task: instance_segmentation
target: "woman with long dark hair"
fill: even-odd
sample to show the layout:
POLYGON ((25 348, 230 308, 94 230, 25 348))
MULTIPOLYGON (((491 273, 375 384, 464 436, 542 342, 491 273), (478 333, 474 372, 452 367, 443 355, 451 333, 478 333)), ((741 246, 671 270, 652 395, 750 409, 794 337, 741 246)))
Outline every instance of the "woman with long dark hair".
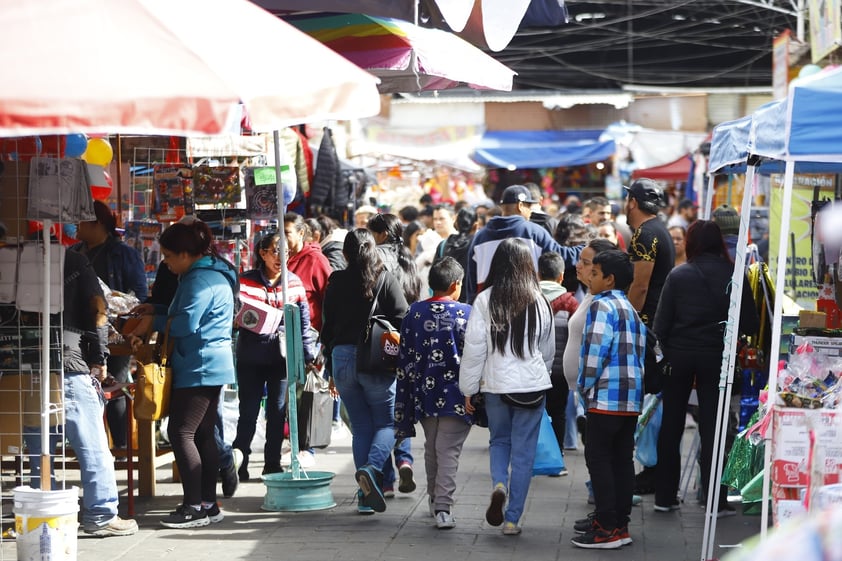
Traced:
POLYGON ((154 314, 154 330, 161 332, 168 328, 172 349, 170 355, 173 377, 168 433, 179 471, 184 495, 182 505, 161 520, 162 525, 169 528, 193 528, 220 521, 224 518, 215 501, 219 458, 214 432, 221 386, 235 382, 232 346, 232 333, 237 273, 231 264, 218 256, 212 244, 212 232, 205 222, 197 220, 189 224, 178 222, 168 227, 159 239, 166 266, 179 277, 178 287, 168 308, 162 305, 144 304, 136 308, 136 312, 145 315, 154 314))
POLYGON ((401 285, 403 292, 408 304, 418 301, 421 284, 415 261, 403 242, 403 225, 395 214, 376 214, 369 219, 367 227, 372 233, 377 244, 377 250, 386 270, 394 275, 401 285))
MULTIPOLYGON (((681 471, 680 446, 684 430, 688 400, 695 383, 699 404, 698 428, 701 438, 700 466, 702 488, 707 492, 713 454, 720 376, 724 346, 723 334, 730 303, 729 293, 734 266, 718 225, 714 221, 697 220, 687 229, 686 246, 687 263, 674 268, 667 277, 660 298, 653 325, 665 356, 672 366, 671 375, 664 378, 662 387, 663 407, 662 423, 658 441, 658 458, 655 491, 655 511, 666 512, 680 508, 677 496, 681 471)), ((739 333, 756 334, 759 322, 748 283, 743 283, 743 289, 739 333)), ((718 517, 732 515, 735 510, 727 504, 727 490, 723 485, 719 493, 718 517)))
MULTIPOLYGON (((403 225, 396 215, 388 213, 379 213, 369 219, 367 227, 372 233, 377 245, 377 251, 383 263, 385 270, 394 275, 400 284, 408 306, 419 299, 421 284, 415 261, 403 243, 403 225)), ((405 438, 396 443, 393 453, 383 467, 383 491, 386 498, 394 496, 396 473, 399 474, 398 490, 404 493, 409 493, 415 490, 416 486, 413 469, 414 459, 411 452, 411 438, 405 438)))
POLYGON ((358 510, 362 514, 384 511, 386 507, 382 490, 382 469, 395 443, 393 418, 396 384, 394 375, 386 372, 364 372, 358 370, 356 357, 359 338, 366 328, 367 319, 376 298, 375 313, 384 315, 395 326, 399 326, 408 306, 401 287, 392 274, 386 271, 376 249, 375 241, 370 231, 360 228, 347 233, 342 250, 348 262, 348 268, 331 274, 325 296, 322 340, 332 359, 332 379, 346 407, 352 426, 352 452, 357 470, 355 476, 360 487, 358 494, 358 510))
POLYGON ((474 412, 469 398, 481 390, 485 396, 490 435, 490 466, 493 488, 490 504, 486 512, 486 521, 493 526, 503 525, 503 535, 518 535, 521 531, 519 524, 530 483, 539 429, 544 407, 543 393, 552 386, 549 373, 554 356, 555 342, 553 315, 550 305, 540 290, 531 251, 524 240, 510 238, 501 242, 492 258, 485 288, 476 298, 468 323, 460 373, 460 389, 466 397, 466 410, 474 412), (533 403, 531 407, 515 405, 516 401, 533 403))
MULTIPOLYGON (((241 481, 249 481, 248 465, 261 401, 266 390, 266 437, 263 453, 264 463, 262 475, 282 472, 281 461, 286 407, 287 381, 286 362, 280 347, 280 336, 286 327, 282 324, 272 333, 257 326, 238 325, 237 352, 237 370, 239 413, 235 438, 231 446, 242 451, 242 462, 237 473, 241 481)), ((240 276, 240 302, 256 301, 278 309, 282 315, 284 304, 282 286, 281 252, 285 249, 279 245, 280 235, 270 230, 255 243, 255 261, 253 269, 245 272, 240 276)), ((287 302, 298 306, 299 311, 305 360, 309 367, 314 360, 313 339, 310 328, 310 313, 305 286, 295 273, 288 271, 287 284, 287 302)))

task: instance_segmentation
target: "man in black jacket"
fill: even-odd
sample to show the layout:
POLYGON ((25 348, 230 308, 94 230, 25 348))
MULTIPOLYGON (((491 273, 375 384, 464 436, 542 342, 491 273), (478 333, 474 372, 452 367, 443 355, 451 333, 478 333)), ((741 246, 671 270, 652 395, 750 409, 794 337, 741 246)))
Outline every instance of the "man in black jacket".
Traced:
MULTIPOLYGON (((64 251, 63 344, 65 435, 79 460, 83 491, 82 527, 85 533, 99 537, 132 535, 138 531, 136 521, 121 519, 118 515, 118 494, 112 456, 109 449, 103 418, 104 398, 100 384, 107 376, 105 365, 108 357, 106 303, 96 275, 87 258, 83 255, 54 245, 52 251, 64 251)), ((24 427, 24 438, 29 451, 33 485, 40 485, 40 464, 41 444, 38 427, 24 427)), ((58 440, 58 435, 52 434, 50 440, 53 450, 58 440)), ((51 323, 58 324, 58 318, 53 316, 51 323)))

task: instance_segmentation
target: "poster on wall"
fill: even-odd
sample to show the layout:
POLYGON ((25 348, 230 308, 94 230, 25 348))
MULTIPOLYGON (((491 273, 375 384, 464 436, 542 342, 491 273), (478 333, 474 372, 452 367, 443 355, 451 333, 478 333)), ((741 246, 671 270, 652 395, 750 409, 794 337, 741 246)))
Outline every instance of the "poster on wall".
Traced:
POLYGON ((193 171, 193 196, 196 204, 204 204, 225 205, 238 203, 241 199, 241 190, 239 178, 239 168, 230 166, 194 166, 193 171))
MULTIPOLYGON (((790 222, 790 236, 787 242, 785 293, 804 309, 815 310, 819 289, 813 278, 812 242, 811 237, 811 203, 817 188, 817 199, 829 198, 833 200, 835 192, 834 175, 806 174, 802 175, 796 174, 793 181, 792 208, 790 222)), ((772 182, 769 226, 769 268, 774 273, 777 269, 783 191, 782 184, 784 175, 772 175, 772 182)))
POLYGON ((30 161, 27 207, 27 218, 34 220, 44 220, 48 219, 59 222, 72 223, 95 219, 90 188, 91 182, 87 165, 81 160, 74 158, 59 158, 35 157, 30 161))
MULTIPOLYGON (((275 167, 249 167, 244 169, 244 179, 246 198, 246 204, 249 220, 271 220, 277 218, 278 214, 277 201, 277 185, 275 167)), ((282 164, 281 169, 281 179, 284 196, 285 204, 289 204, 294 198, 296 190, 296 179, 294 171, 286 164, 282 164)))
POLYGON ((164 222, 177 221, 185 215, 193 213, 193 196, 192 171, 189 166, 178 164, 156 164, 153 168, 154 198, 153 212, 157 220, 164 222))
POLYGON ((136 249, 140 255, 144 265, 144 270, 149 284, 153 282, 160 262, 162 257, 158 240, 163 230, 163 225, 157 222, 131 221, 125 224, 124 242, 128 245, 136 249))

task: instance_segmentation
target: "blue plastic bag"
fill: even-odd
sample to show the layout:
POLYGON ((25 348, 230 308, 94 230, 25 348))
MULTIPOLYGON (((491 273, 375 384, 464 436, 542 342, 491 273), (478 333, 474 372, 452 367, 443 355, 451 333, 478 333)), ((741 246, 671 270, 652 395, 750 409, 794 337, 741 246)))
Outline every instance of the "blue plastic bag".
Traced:
POLYGON ((533 475, 558 475, 565 467, 561 450, 559 447, 551 422, 546 410, 544 409, 541 422, 533 466, 533 475))
POLYGON ((657 444, 662 421, 663 404, 660 394, 654 396, 650 394, 645 402, 643 411, 638 420, 638 425, 635 434, 636 449, 635 454, 636 459, 645 467, 654 467, 657 463, 657 444))

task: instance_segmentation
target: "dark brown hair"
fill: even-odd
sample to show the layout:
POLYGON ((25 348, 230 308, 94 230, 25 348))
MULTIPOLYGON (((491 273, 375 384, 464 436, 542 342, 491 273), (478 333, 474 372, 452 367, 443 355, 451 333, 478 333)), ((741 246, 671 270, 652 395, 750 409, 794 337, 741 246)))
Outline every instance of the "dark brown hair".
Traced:
POLYGON ((195 220, 189 224, 177 222, 168 227, 160 236, 159 242, 162 247, 174 253, 186 252, 190 256, 217 255, 212 243, 212 232, 206 222, 195 220))
POLYGON ((719 225, 715 222, 711 220, 696 220, 688 226, 685 242, 685 249, 687 261, 691 262, 700 255, 705 254, 709 254, 721 256, 731 262, 731 258, 725 243, 719 225))

